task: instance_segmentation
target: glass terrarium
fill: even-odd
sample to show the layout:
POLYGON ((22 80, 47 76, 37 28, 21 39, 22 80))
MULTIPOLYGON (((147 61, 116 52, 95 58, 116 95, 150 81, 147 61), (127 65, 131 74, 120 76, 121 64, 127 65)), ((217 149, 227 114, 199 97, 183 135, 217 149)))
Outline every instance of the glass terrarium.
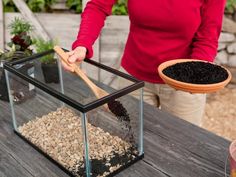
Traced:
POLYGON ((91 60, 86 59, 83 65, 86 75, 100 88, 106 91, 108 94, 102 97, 96 97, 92 90, 88 86, 80 77, 73 73, 65 71, 61 67, 60 60, 53 50, 38 54, 12 62, 4 64, 6 78, 8 89, 11 108, 14 131, 23 139, 56 164, 71 176, 112 176, 124 169, 143 157, 143 95, 142 90, 144 83, 128 75, 91 60), (12 88, 17 80, 18 87, 24 88, 25 84, 32 86, 34 92, 33 96, 29 98, 20 104, 17 104, 13 101, 12 88), (45 80, 45 75, 40 58, 44 57, 49 55, 55 57, 57 65, 57 72, 47 72, 47 77, 58 78, 56 82, 48 82, 48 78, 45 80), (26 73, 21 71, 17 66, 29 63, 34 66, 34 73, 26 73))
MULTIPOLYGON (((6 56, 1 56, 0 57, 0 100, 6 101, 9 102, 7 87, 3 66, 5 62, 17 60, 20 58, 26 57, 27 56, 24 52, 20 51, 15 51, 13 55, 12 53, 12 56, 7 56, 11 54, 6 54, 6 56)), ((34 94, 33 87, 31 87, 31 85, 25 82, 24 86, 23 87, 21 83, 21 87, 19 89, 17 80, 15 80, 13 85, 12 86, 11 91, 12 89, 13 101, 14 103, 19 104, 23 102, 34 94)), ((33 74, 34 70, 34 66, 29 62, 26 64, 19 64, 14 67, 17 67, 21 72, 29 74, 33 74)))

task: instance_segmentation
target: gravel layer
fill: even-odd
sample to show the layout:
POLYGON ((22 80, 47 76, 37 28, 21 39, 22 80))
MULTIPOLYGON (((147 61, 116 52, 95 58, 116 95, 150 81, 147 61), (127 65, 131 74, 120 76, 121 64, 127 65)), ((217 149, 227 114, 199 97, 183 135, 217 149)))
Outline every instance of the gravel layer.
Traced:
MULTIPOLYGON (((77 116, 71 109, 65 108, 60 108, 56 111, 30 121, 19 127, 19 131, 23 136, 34 144, 49 155, 58 162, 70 171, 77 176, 84 176, 84 155, 83 136, 80 117, 77 116)), ((90 156, 92 168, 92 176, 105 176, 111 172, 112 172, 133 159, 137 156, 137 151, 130 143, 126 142, 117 136, 114 136, 98 127, 96 127, 88 123, 89 141, 90 156)))

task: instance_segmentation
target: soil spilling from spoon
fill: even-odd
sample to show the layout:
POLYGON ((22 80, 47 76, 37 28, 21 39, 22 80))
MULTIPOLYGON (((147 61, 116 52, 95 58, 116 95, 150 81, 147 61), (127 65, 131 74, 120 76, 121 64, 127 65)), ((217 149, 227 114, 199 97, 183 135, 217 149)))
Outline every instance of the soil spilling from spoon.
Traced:
POLYGON ((122 103, 116 100, 111 100, 113 101, 108 102, 108 107, 111 112, 115 115, 120 122, 124 123, 125 127, 126 128, 127 128, 129 133, 128 134, 128 140, 131 144, 135 144, 135 142, 132 129, 130 122, 130 118, 128 113, 126 109, 122 104, 122 103))

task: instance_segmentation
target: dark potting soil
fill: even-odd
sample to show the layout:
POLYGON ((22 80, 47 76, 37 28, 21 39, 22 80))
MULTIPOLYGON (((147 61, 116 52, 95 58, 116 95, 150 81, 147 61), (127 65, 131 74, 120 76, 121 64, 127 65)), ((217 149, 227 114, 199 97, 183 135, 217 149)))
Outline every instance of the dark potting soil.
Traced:
POLYGON ((108 102, 108 107, 111 112, 115 115, 120 122, 124 123, 126 129, 127 128, 128 130, 127 139, 132 145, 135 142, 134 137, 132 130, 132 128, 130 122, 130 118, 128 113, 126 109, 122 104, 122 103, 116 100, 111 100, 113 101, 108 102))
MULTIPOLYGON (((113 151, 111 155, 111 157, 109 161, 108 162, 106 158, 100 159, 102 160, 95 159, 91 159, 91 164, 92 170, 91 168, 92 177, 95 177, 99 175, 101 176, 106 172, 109 174, 113 172, 114 171, 110 171, 111 167, 114 167, 118 165, 123 166, 130 162, 136 158, 138 154, 137 155, 137 150, 134 149, 136 148, 131 147, 127 149, 123 155, 121 155, 113 151), (109 163, 109 165, 105 165, 108 163, 109 163)), ((80 176, 84 177, 86 176, 85 171, 85 169, 82 164, 79 168, 74 171, 72 171, 70 172, 76 176, 80 176)))
POLYGON ((108 103, 108 107, 111 112, 115 115, 116 115, 119 120, 124 121, 130 121, 129 115, 127 111, 124 107, 119 101, 113 100, 109 102, 108 103))
POLYGON ((168 67, 163 70, 163 73, 167 76, 173 79, 184 82, 188 83, 199 84, 212 84, 221 82, 227 79, 228 75, 227 71, 225 69, 218 65, 216 65, 206 62, 190 61, 192 62, 188 62, 178 63, 168 67))

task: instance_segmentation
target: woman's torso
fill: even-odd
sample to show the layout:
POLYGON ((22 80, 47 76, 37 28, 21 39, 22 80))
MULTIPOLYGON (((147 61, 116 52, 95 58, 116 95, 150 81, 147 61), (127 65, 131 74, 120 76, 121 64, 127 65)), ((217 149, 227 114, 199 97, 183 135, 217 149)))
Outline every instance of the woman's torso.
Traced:
POLYGON ((203 4, 203 0, 147 0, 143 1, 139 0, 128 0, 128 7, 130 22, 130 31, 122 61, 122 66, 131 74, 138 78, 149 82, 162 83, 162 81, 157 74, 157 68, 160 63, 168 60, 180 58, 189 58, 191 52, 192 42, 195 34, 201 23, 201 8, 203 4))

